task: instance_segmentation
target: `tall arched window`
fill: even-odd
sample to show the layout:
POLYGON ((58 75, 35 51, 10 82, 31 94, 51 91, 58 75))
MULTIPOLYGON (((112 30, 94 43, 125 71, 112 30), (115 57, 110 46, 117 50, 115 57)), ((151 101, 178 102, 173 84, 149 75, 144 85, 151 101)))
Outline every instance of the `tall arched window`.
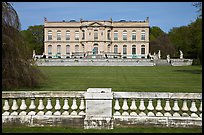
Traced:
POLYGON ((116 45, 114 45, 114 53, 117 54, 118 52, 118 46, 116 45))
POLYGON ((75 45, 75 52, 79 52, 79 45, 75 45))
POLYGON ((57 45, 57 54, 61 54, 61 45, 57 45))
POLYGON ((141 33, 141 40, 145 40, 145 30, 142 30, 141 33))
POLYGON ((123 40, 127 40, 127 31, 125 29, 123 32, 123 40))
POLYGON ((98 44, 94 44, 93 53, 94 54, 98 54, 98 44))
POLYGON ((61 31, 59 29, 57 32, 57 40, 61 40, 61 31))
POLYGON ((116 29, 114 32, 114 40, 118 40, 118 31, 116 29))
POLYGON ((52 31, 50 29, 48 32, 48 40, 52 40, 52 31))
POLYGON ((145 45, 142 45, 141 48, 141 54, 145 54, 145 45))
POLYGON ((68 29, 66 32, 66 40, 70 40, 70 31, 68 29))
POLYGON ((85 52, 85 47, 83 43, 82 46, 82 51, 85 52))
POLYGON ((110 44, 108 44, 108 48, 107 51, 110 52, 111 51, 110 46, 111 48, 110 44))
POLYGON ((86 39, 85 38, 85 32, 86 31, 82 30, 82 40, 86 39))
POLYGON ((127 45, 123 45, 123 54, 127 54, 127 45))
POLYGON ((70 45, 66 45, 66 54, 70 54, 70 45))
POLYGON ((136 31, 134 29, 132 32, 132 40, 136 40, 136 31))
POLYGON ((132 45, 132 54, 136 54, 136 45, 132 45))
POLYGON ((108 30, 107 33, 107 39, 110 40, 111 40, 110 34, 110 30, 108 30))
POLYGON ((48 45, 48 54, 52 54, 52 45, 48 45))

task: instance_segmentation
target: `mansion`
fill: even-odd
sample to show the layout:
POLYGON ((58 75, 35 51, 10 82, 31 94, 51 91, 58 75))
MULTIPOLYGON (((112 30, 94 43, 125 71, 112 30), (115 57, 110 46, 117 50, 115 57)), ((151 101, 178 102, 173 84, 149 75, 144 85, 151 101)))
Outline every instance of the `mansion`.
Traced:
POLYGON ((68 21, 54 22, 48 21, 45 18, 44 27, 44 55, 48 58, 146 58, 149 53, 149 18, 147 17, 145 21, 128 21, 124 20, 116 21, 112 21, 112 19, 104 21, 101 20, 97 21, 82 20, 78 21, 72 20, 68 21))

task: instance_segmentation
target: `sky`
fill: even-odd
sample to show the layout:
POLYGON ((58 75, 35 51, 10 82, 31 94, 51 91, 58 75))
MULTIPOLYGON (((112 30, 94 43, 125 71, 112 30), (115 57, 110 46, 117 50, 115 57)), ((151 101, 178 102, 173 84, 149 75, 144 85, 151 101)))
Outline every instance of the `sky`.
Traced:
POLYGON ((59 21, 66 20, 64 21, 74 20, 78 21, 82 18, 84 20, 110 20, 111 17, 113 21, 127 20, 136 21, 142 21, 146 20, 146 17, 150 17, 149 18, 150 27, 155 26, 160 27, 163 31, 167 33, 174 27, 186 26, 195 20, 198 14, 196 7, 192 6, 193 2, 12 2, 12 5, 17 12, 20 19, 21 25, 21 30, 26 30, 29 26, 40 25, 44 25, 44 17, 46 17, 48 21, 59 21))

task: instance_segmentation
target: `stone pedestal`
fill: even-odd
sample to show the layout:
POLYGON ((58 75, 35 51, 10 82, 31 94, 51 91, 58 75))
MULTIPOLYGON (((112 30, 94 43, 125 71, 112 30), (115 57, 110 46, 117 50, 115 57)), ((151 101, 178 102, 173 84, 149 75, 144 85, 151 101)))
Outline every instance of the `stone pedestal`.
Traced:
POLYGON ((112 110, 112 103, 113 95, 111 91, 111 88, 89 88, 85 94, 86 106, 86 115, 84 121, 84 128, 87 129, 91 128, 102 129, 113 129, 113 125, 112 110))

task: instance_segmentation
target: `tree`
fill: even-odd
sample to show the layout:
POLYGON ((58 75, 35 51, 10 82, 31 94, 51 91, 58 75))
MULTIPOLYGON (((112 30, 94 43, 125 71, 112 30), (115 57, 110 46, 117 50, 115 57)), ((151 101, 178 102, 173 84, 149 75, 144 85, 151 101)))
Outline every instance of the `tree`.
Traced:
POLYGON ((44 46, 44 30, 43 32, 44 28, 43 25, 37 25, 33 26, 28 26, 30 27, 26 30, 21 31, 22 34, 24 38, 27 42, 31 48, 31 49, 36 51, 36 54, 43 54, 44 46))
POLYGON ((199 9, 196 11, 199 13, 198 18, 202 18, 202 2, 195 2, 197 3, 193 3, 193 7, 194 6, 199 9))
POLYGON ((32 57, 30 55, 30 49, 23 39, 19 31, 20 31, 20 21, 17 13, 10 3, 6 2, 2 2, 2 84, 3 90, 14 88, 25 87, 31 87, 36 86, 43 77, 42 73, 37 68, 31 60, 32 57))

